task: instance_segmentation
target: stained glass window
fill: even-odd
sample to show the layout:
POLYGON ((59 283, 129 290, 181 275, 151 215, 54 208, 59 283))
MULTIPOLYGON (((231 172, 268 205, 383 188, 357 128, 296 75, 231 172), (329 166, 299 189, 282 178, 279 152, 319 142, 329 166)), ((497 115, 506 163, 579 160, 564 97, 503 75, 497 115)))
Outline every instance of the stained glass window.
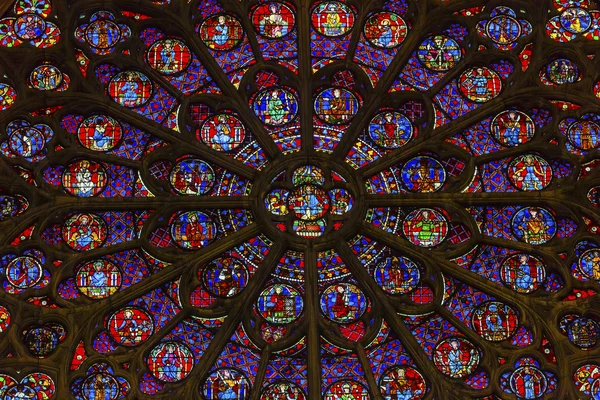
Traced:
POLYGON ((597 42, 600 38, 600 4, 590 0, 553 0, 544 2, 425 0, 170 0, 111 1, 21 0, 0 2, 0 399, 81 400, 156 399, 340 400, 477 399, 600 399, 600 286, 600 83, 597 42))

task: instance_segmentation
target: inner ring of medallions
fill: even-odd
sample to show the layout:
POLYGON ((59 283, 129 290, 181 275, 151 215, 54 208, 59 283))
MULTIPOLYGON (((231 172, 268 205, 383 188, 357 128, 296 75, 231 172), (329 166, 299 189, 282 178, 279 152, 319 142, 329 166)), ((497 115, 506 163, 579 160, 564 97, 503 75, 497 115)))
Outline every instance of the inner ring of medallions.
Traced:
POLYGON ((344 163, 338 163, 325 156, 299 154, 286 157, 279 162, 276 161, 257 176, 252 193, 256 200, 253 204, 254 215, 263 223, 269 233, 275 237, 285 235, 288 241, 303 247, 309 242, 316 243, 328 242, 340 237, 348 237, 356 229, 359 216, 363 214, 362 196, 363 196, 362 186, 357 180, 357 172, 344 163))

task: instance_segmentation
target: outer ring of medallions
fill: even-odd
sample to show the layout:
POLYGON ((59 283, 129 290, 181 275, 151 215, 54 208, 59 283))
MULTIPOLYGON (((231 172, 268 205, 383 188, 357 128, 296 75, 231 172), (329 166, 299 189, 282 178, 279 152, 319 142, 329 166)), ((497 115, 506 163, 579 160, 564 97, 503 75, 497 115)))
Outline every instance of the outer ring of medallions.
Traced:
POLYGON ((365 185, 359 178, 359 173, 347 164, 334 161, 328 156, 324 154, 308 154, 302 153, 290 155, 274 160, 263 170, 257 173, 251 193, 253 200, 251 209, 256 219, 263 224, 265 234, 272 239, 284 237, 288 249, 292 250, 303 251, 310 247, 316 250, 324 250, 332 248, 341 240, 348 240, 359 232, 359 223, 363 220, 366 213, 366 206, 363 200, 366 194, 365 185), (292 233, 279 230, 273 223, 273 216, 264 205, 264 199, 271 189, 273 179, 284 170, 290 176, 293 170, 306 165, 311 165, 324 169, 326 173, 336 172, 346 180, 346 186, 352 194, 354 202, 351 210, 344 215, 344 221, 342 227, 336 231, 328 230, 320 237, 311 239, 303 238, 292 233))

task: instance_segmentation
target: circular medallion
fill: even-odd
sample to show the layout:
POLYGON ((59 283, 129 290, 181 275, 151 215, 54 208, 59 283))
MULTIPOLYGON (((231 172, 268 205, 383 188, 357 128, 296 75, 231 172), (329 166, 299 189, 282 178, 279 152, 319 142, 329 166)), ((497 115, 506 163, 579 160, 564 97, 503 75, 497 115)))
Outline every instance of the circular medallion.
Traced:
POLYGON ((567 135, 570 143, 579 149, 585 151, 595 149, 600 146, 600 126, 595 122, 587 120, 582 120, 574 123, 569 126, 567 135))
POLYGON ((462 73, 459 79, 459 88, 462 94, 470 100, 477 103, 484 103, 496 97, 500 94, 502 87, 502 83, 498 74, 494 71, 486 67, 477 67, 469 69, 462 73))
POLYGON ((353 198, 349 191, 345 189, 333 189, 329 191, 329 197, 331 201, 331 206, 330 210, 331 214, 336 215, 343 215, 351 210, 354 202, 353 198))
POLYGON ((267 210, 274 215, 279 216, 288 215, 288 210, 287 205, 289 192, 285 189, 275 189, 266 196, 264 200, 264 204, 267 210))
POLYGON ((11 321, 11 315, 8 309, 0 304, 0 333, 6 331, 10 325, 11 321))
POLYGON ((142 309, 133 307, 126 307, 115 312, 109 319, 106 324, 107 330, 110 335, 117 344, 129 347, 137 346, 146 341, 154 333, 154 323, 152 318, 149 313, 142 309))
POLYGON ((335 322, 342 323, 349 323, 358 320, 365 312, 368 304, 368 300, 362 291, 355 285, 347 283, 339 283, 327 287, 323 292, 320 299, 321 312, 328 318, 335 322))
POLYGON ((191 52, 186 44, 180 40, 168 38, 159 40, 153 43, 146 53, 146 59, 148 64, 154 69, 164 75, 173 75, 185 70, 190 64, 192 57, 191 52))
POLYGON ((408 29, 404 20, 397 14, 390 12, 380 12, 370 16, 365 22, 364 31, 365 38, 375 47, 384 48, 394 48, 400 45, 404 40, 407 34, 408 29))
POLYGON ((177 342, 169 341, 156 345, 151 351, 147 358, 146 363, 152 376, 158 380, 164 382, 177 382, 182 380, 189 375, 194 366, 194 357, 192 351, 185 345, 177 342))
POLYGON ((479 305, 474 309, 471 322, 472 327, 476 333, 486 340, 496 342, 506 340, 514 334, 519 325, 517 312, 511 307, 503 303, 495 301, 490 301, 479 305))
POLYGON ((215 183, 215 173, 211 166, 207 163, 198 159, 187 159, 178 162, 171 171, 170 176, 170 182, 175 191, 180 194, 193 195, 199 195, 208 193, 215 183))
POLYGON ((294 190, 288 197, 288 208, 298 218, 302 220, 313 221, 322 217, 329 211, 330 205, 329 197, 324 190, 316 186, 308 185, 304 185, 294 190))
POLYGON ((236 148, 244 141, 245 135, 245 129, 241 121, 235 116, 228 114, 217 114, 206 120, 201 127, 199 138, 208 146, 215 150, 224 152, 232 150, 236 148))
POLYGON ((248 270, 239 259, 232 257, 222 258, 214 260, 206 266, 202 272, 202 280, 207 290, 213 295, 221 297, 232 297, 240 293, 245 287, 249 278, 248 270))
POLYGON ((33 400, 37 398, 37 391, 33 389, 28 386, 21 384, 17 384, 19 385, 9 387, 4 394, 4 399, 10 400, 14 399, 33 400))
POLYGON ((471 342, 463 338, 449 338, 441 341, 435 347, 433 355, 433 359, 436 367, 444 374, 452 378, 463 378, 469 375, 476 369, 479 364, 480 358, 479 352, 471 342))
POLYGON ((1 383, 0 394, 5 394, 7 388, 11 387, 18 384, 18 383, 14 378, 9 375, 4 374, 0 374, 0 381, 1 383))
POLYGON ((317 185, 319 186, 325 184, 325 175, 322 169, 311 165, 305 165, 294 170, 292 177, 292 181, 293 185, 298 186, 306 184, 317 185))
POLYGON ((582 275, 589 279, 596 280, 600 280, 600 249, 594 248, 585 251, 580 257, 578 263, 578 268, 582 275))
POLYGON ((572 61, 567 59, 558 59, 549 63, 546 68, 546 76, 549 81, 557 85, 559 85, 576 82, 579 78, 579 69, 576 64, 572 61))
POLYGON ((256 31, 261 35, 270 39, 278 39, 286 36, 293 30, 295 22, 295 15, 293 10, 286 5, 278 2, 271 2, 258 5, 251 14, 251 20, 256 31))
POLYGON ((269 213, 265 217, 269 218, 278 231, 288 232, 305 239, 313 239, 321 237, 329 229, 330 233, 340 230, 344 223, 341 217, 352 211, 356 200, 350 190, 351 186, 346 179, 336 172, 331 170, 325 170, 310 164, 301 165, 292 169, 291 174, 285 170, 278 173, 275 179, 270 180, 271 189, 263 198, 264 209, 269 213), (286 185, 289 189, 282 189, 281 185, 286 185))
POLYGON ((593 319, 584 317, 580 317, 573 320, 567 327, 567 334, 569 339, 574 345, 583 349, 591 349, 597 344, 600 337, 600 325, 593 319))
POLYGON ((315 112, 318 118, 327 123, 334 125, 348 124, 353 119, 357 112, 359 107, 359 101, 353 93, 346 89, 338 87, 334 87, 323 90, 319 93, 314 103, 315 112))
POLYGON ((113 376, 105 372, 96 372, 85 379, 81 386, 81 393, 86 400, 94 400, 98 399, 103 400, 115 400, 119 398, 120 392, 120 384, 113 376))
POLYGON ((552 239, 556 233, 556 222, 551 213, 544 209, 532 207, 528 207, 520 210, 514 215, 512 222, 512 226, 515 236, 520 240, 533 245, 540 245, 545 243, 552 239))
POLYGON ((368 389, 362 384, 358 382, 351 380, 341 380, 336 382, 329 386, 324 396, 324 400, 337 400, 346 399, 353 400, 351 399, 369 400, 372 398, 369 393, 368 389))
POLYGON ((99 215, 84 213, 80 213, 72 216, 65 221, 62 231, 62 237, 66 244, 72 249, 78 251, 85 251, 92 250, 101 246, 107 238, 107 229, 105 221, 99 215))
POLYGON ((48 326, 38 326, 31 328, 25 332, 23 340, 29 352, 34 356, 39 358, 43 358, 53 353, 56 349, 60 339, 58 334, 55 330, 48 326))
POLYGON ((420 272, 416 264, 411 260, 405 257, 390 256, 378 263, 373 272, 376 283, 386 292, 392 295, 400 295, 408 293, 415 289, 419 282, 420 278, 420 272))
POLYGON ((122 274, 120 270, 117 266, 106 260, 94 260, 86 263, 81 266, 77 272, 76 277, 76 284, 81 293, 90 298, 95 299, 102 299, 110 296, 118 291, 121 285, 122 279, 122 274))
POLYGON ((52 398, 56 390, 56 386, 54 382, 51 377, 46 374, 38 372, 34 372, 26 376, 21 380, 21 384, 24 384, 37 391, 37 398, 43 400, 52 398))
POLYGON ((519 293, 530 293, 538 289, 544 283, 546 276, 545 266, 542 261, 535 257, 524 253, 517 253, 507 258, 502 264, 500 270, 500 276, 502 281, 506 286, 519 293))
POLYGON ((598 396, 596 395, 600 394, 600 378, 598 378, 594 380, 590 386, 590 394, 593 396, 598 396))
POLYGON ((501 45, 509 45, 518 40, 522 33, 522 28, 520 23, 514 18, 508 15, 503 14, 490 18, 485 27, 486 35, 495 43, 501 45))
POLYGON ((9 284, 18 289, 25 289, 34 287, 43 279, 43 269, 37 259, 29 256, 21 256, 11 260, 6 269, 6 278, 9 284))
POLYGON ((426 385, 425 380, 420 372, 411 367, 405 366, 394 366, 385 372, 381 377, 379 383, 380 390, 385 399, 394 399, 418 400, 423 398, 426 392, 426 385))
POLYGON ((121 29, 117 24, 112 21, 104 19, 100 19, 94 21, 88 25, 85 31, 85 39, 88 44, 94 48, 103 50, 112 48, 121 40, 121 29))
POLYGON ((117 74, 111 79, 108 85, 108 94, 113 101, 125 107, 132 108, 141 106, 148 102, 152 95, 153 85, 149 78, 145 75, 136 71, 125 71, 117 74))
POLYGON ((40 130, 31 126, 25 126, 20 128, 12 130, 9 135, 8 144, 11 151, 15 154, 22 157, 32 157, 41 153, 46 143, 46 138, 40 130))
POLYGON ((313 9, 311 16, 312 25, 315 30, 322 35, 329 37, 337 37, 345 35, 351 30, 354 25, 355 19, 355 15, 352 9, 346 4, 336 1, 325 1, 317 4, 313 9))
POLYGON ((306 400, 306 396, 300 387, 290 382, 281 381, 279 382, 273 383, 265 388, 261 395, 260 400, 272 400, 281 399, 306 400))
POLYGON ((573 377, 574 383, 576 388, 582 391, 585 391, 591 388, 596 380, 600 379, 600 369, 598 365, 592 364, 586 364, 579 367, 576 371, 573 377))
POLYGON ((539 156, 531 154, 517 156, 510 164, 507 172, 510 179, 514 186, 523 191, 530 191, 541 190, 547 187, 551 182, 553 173, 552 172, 552 168, 546 160, 539 156))
POLYGON ((409 191, 425 193, 434 192, 442 188, 446 179, 446 172, 441 163, 431 157, 423 156, 419 156, 410 160, 403 166, 401 174, 404 184, 409 191))
POLYGON ((215 239, 217 232, 216 226, 212 219, 207 215, 201 212, 195 211, 183 212, 177 214, 171 223, 171 236, 174 242, 183 249, 198 249, 207 245, 215 239))
POLYGON ((403 232, 406 238, 412 243, 418 246, 425 247, 433 247, 439 245, 445 238, 448 232, 448 223, 445 217, 439 212, 432 209, 423 208, 414 210, 407 215, 403 223, 403 232))
POLYGON ((400 113, 391 111, 386 111, 378 114, 371 120, 368 129, 370 138, 379 146, 390 149, 398 148, 403 146, 412 139, 413 131, 413 126, 410 120, 404 115, 400 113))
POLYGON ((102 165, 93 161, 87 160, 78 160, 68 165, 63 172, 62 179, 62 184, 66 192, 77 197, 91 197, 100 194, 104 189, 107 183, 107 173, 102 165))
POLYGON ((538 399, 544 394, 547 388, 547 380, 545 375, 536 367, 530 365, 526 365, 515 370, 510 376, 509 380, 512 391, 521 399, 538 399))
MULTIPOLYGON (((593 187, 588 191, 586 196, 590 203, 595 207, 600 207, 600 186, 597 186, 593 187)), ((3 204, 2 200, 0 200, 0 209, 2 208, 2 204, 3 204)))
POLYGON ((522 112, 514 110, 500 112, 492 121, 490 128, 492 133, 497 141, 504 146, 512 147, 529 142, 533 138, 535 131, 535 125, 532 119, 526 114, 522 112))
POLYGON ((263 290, 259 297, 257 304, 257 308, 259 313, 264 319, 273 324, 280 325, 289 323, 297 320, 302 313, 303 309, 303 299, 300 293, 294 288, 288 285, 278 284, 270 286, 263 290))
POLYGON ((15 385, 19 382, 11 376, 9 375, 4 374, 0 374, 0 382, 2 382, 2 389, 0 390, 6 390, 7 387, 15 385))
POLYGON ((221 51, 230 50, 238 45, 242 41, 244 34, 243 28, 238 20, 232 16, 223 14, 221 15, 213 15, 206 19, 202 24, 199 32, 201 40, 211 49, 221 51))
POLYGON ((6 196, 0 195, 0 222, 14 216, 18 215, 20 212, 20 208, 15 197, 11 196, 6 196))
POLYGON ((246 376, 237 370, 229 368, 221 368, 210 373, 203 386, 203 392, 205 400, 216 400, 227 399, 244 400, 248 398, 251 390, 251 386, 246 376))
POLYGON ((113 149, 120 142, 123 132, 120 124, 114 118, 104 115, 93 115, 82 121, 78 128, 77 137, 80 144, 84 147, 93 151, 103 152, 113 149))
POLYGON ((61 71, 56 67, 52 65, 46 64, 36 67, 31 73, 29 79, 32 87, 38 90, 45 91, 49 91, 54 90, 61 86, 63 82, 63 75, 61 71))
POLYGON ((0 111, 6 110, 12 106, 16 100, 17 96, 16 92, 11 86, 1 83, 0 84, 0 111))
POLYGON ((574 7, 565 9, 560 16, 560 22, 563 28, 570 32, 575 34, 584 32, 590 28, 592 24, 592 17, 587 11, 582 8, 574 7))
POLYGON ((428 69, 438 72, 443 72, 452 69, 462 58, 461 48, 455 40, 445 35, 435 35, 428 38, 420 44, 417 53, 419 59, 428 69))
POLYGON ((254 112, 265 125, 274 126, 284 125, 292 121, 296 116, 298 109, 298 101, 295 95, 283 88, 273 88, 260 91, 253 100, 252 105, 254 112))
POLYGON ((25 14, 17 17, 14 23, 14 32, 20 39, 25 40, 32 40, 40 38, 45 32, 46 28, 46 23, 43 18, 38 15, 34 14, 25 14))

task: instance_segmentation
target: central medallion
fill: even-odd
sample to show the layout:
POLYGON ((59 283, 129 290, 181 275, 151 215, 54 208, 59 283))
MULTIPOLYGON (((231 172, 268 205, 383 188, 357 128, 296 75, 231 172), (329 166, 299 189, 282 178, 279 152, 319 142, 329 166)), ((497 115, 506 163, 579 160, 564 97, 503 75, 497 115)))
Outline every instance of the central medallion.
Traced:
POLYGON ((342 225, 346 214, 352 209, 354 202, 354 197, 345 178, 336 171, 323 169, 314 165, 307 164, 288 171, 279 172, 270 183, 270 189, 264 200, 264 205, 277 229, 303 238, 312 239, 319 237, 332 230, 338 230, 342 225))
POLYGON ((321 218, 329 211, 330 205, 330 200, 328 195, 324 190, 317 186, 311 185, 304 185, 293 191, 288 198, 288 207, 298 220, 313 221, 321 218))

